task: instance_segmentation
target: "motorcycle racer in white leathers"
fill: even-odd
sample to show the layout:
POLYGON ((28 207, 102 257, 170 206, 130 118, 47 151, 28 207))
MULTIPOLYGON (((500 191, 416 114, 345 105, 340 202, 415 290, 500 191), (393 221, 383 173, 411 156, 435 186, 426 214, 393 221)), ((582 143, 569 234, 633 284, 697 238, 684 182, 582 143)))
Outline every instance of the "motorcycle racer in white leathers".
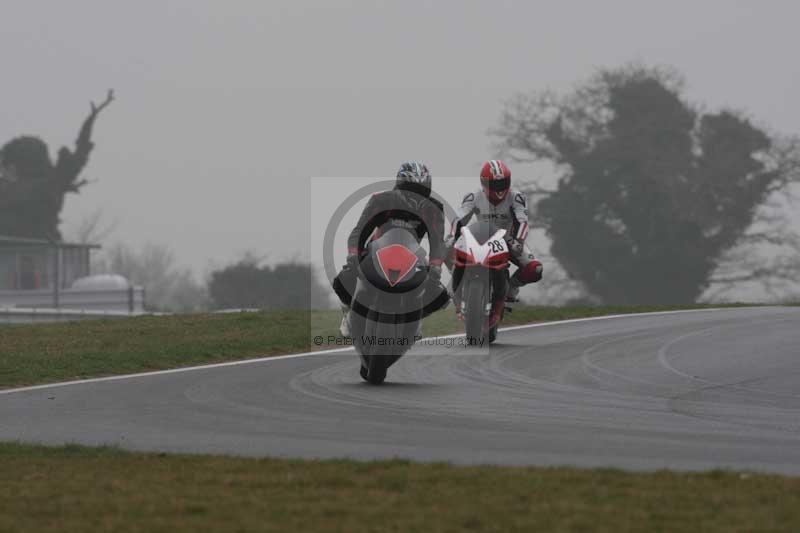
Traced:
MULTIPOLYGON (((542 277, 543 266, 535 257, 525 242, 528 232, 528 211, 526 195, 511 187, 511 171, 502 160, 490 160, 483 165, 480 173, 481 189, 465 195, 453 223, 450 241, 451 243, 458 239, 461 228, 467 225, 473 216, 482 221, 492 223, 497 227, 506 230, 506 241, 508 242, 511 262, 518 267, 515 273, 511 276, 507 298, 513 301, 517 299, 520 287, 530 283, 538 282, 542 277)), ((456 294, 456 311, 460 312, 460 299, 457 294, 457 288, 460 281, 460 273, 457 268, 453 275, 453 287, 456 294)))

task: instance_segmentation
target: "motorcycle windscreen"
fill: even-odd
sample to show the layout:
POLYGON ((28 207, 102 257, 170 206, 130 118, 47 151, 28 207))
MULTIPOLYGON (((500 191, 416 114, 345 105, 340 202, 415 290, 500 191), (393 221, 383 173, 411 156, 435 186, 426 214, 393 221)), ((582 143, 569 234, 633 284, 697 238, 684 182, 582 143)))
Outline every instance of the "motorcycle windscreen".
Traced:
POLYGON ((495 225, 487 222, 480 221, 476 221, 468 226, 470 232, 479 244, 483 245, 494 236, 498 229, 495 225))

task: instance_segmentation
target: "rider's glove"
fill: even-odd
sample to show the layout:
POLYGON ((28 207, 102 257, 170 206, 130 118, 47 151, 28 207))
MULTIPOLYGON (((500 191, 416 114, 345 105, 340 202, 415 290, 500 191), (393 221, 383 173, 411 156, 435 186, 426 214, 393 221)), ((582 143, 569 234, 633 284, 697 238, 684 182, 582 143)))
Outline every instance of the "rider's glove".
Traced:
POLYGON ((515 237, 507 237, 506 240, 509 250, 512 254, 519 255, 523 250, 523 243, 515 237))
POLYGON ((454 266, 455 254, 455 236, 450 236, 445 238, 443 242, 444 248, 444 263, 449 270, 452 271, 454 266))
POLYGON ((432 265, 429 269, 429 273, 428 275, 430 280, 435 283, 439 283, 441 279, 441 266, 437 265, 432 265))
POLYGON ((346 261, 346 266, 350 269, 354 271, 358 271, 359 263, 359 254, 348 254, 346 261))

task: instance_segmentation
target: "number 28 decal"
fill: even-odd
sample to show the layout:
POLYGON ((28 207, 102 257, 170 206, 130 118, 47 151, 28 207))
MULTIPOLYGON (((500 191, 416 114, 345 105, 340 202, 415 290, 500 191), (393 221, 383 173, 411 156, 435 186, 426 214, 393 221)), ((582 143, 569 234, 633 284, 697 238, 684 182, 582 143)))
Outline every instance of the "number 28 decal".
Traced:
POLYGON ((491 248, 492 253, 499 253, 505 251, 505 247, 503 242, 499 240, 492 240, 494 241, 490 241, 486 244, 491 248))

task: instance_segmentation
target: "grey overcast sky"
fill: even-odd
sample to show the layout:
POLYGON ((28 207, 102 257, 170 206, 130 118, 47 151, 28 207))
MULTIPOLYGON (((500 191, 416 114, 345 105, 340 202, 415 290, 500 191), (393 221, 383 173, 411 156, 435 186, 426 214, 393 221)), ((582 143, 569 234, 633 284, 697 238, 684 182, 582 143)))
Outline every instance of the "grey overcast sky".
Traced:
MULTIPOLYGON (((482 159, 492 154, 486 131, 497 119, 501 100, 518 91, 546 88, 565 91, 600 67, 635 61, 674 66, 687 77, 689 97, 714 109, 725 106, 743 109, 759 122, 786 134, 800 131, 800 68, 798 64, 800 3, 792 1, 630 1, 424 2, 143 0, 135 2, 103 0, 0 0, 0 55, 1 61, 0 142, 22 133, 42 135, 54 152, 60 145, 72 143, 91 99, 102 99, 107 88, 116 88, 118 100, 101 116, 95 131, 96 147, 84 176, 96 181, 68 201, 64 214, 66 231, 98 207, 119 224, 110 241, 163 243, 174 249, 181 263, 201 274, 211 263, 222 264, 250 249, 276 260, 303 253, 308 247, 308 202, 304 183, 308 176, 386 176, 405 158, 425 159, 436 175, 474 176, 482 159)), ((523 178, 527 169, 516 169, 515 178, 523 178)))

